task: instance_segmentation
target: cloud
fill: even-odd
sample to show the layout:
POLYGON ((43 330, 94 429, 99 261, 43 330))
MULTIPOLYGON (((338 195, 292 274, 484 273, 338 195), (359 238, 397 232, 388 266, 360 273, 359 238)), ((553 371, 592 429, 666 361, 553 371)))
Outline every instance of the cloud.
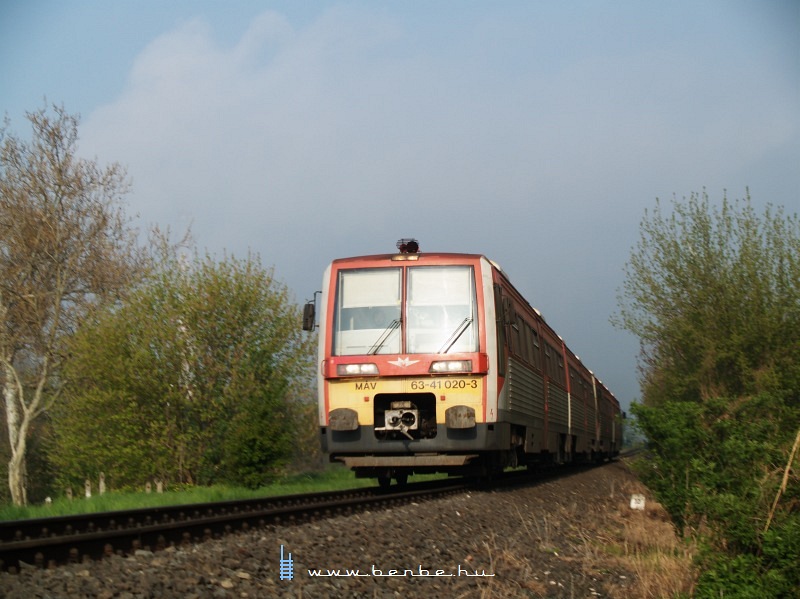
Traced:
MULTIPOLYGON (((197 217, 225 210, 225 219, 251 225, 257 217, 280 223, 294 220, 299 202, 337 193, 337 201, 352 191, 358 169, 359 122, 365 118, 352 103, 354 88, 362 86, 348 57, 370 44, 369 38, 354 41, 333 17, 322 19, 306 32, 296 33, 282 16, 267 12, 256 19, 233 48, 222 48, 214 41, 212 28, 204 20, 196 19, 153 41, 136 60, 124 92, 115 103, 97 110, 85 124, 83 137, 92 151, 128 163, 136 184, 135 201, 145 212, 161 219, 183 214, 197 217)), ((219 225, 221 214, 212 217, 219 225)))
POLYGON ((519 208, 540 194, 550 197, 558 192, 573 209, 598 187, 619 188, 662 171, 692 172, 692 181, 704 175, 688 147, 700 148, 706 160, 723 162, 733 167, 749 162, 780 141, 797 121, 787 108, 749 119, 759 99, 753 94, 734 93, 732 80, 718 77, 695 55, 696 47, 677 44, 630 54, 588 47, 541 67, 541 57, 551 58, 552 35, 540 29, 538 40, 510 39, 507 44, 517 49, 516 67, 494 70, 504 53, 498 49, 501 19, 492 19, 492 27, 475 24, 467 36, 447 41, 420 38, 401 18, 335 7, 298 32, 279 13, 267 12, 255 19, 233 47, 220 47, 208 22, 196 19, 153 41, 138 57, 121 98, 93 114, 87 125, 92 142, 130 165, 137 180, 137 197, 149 208, 199 214, 197 201, 209 202, 213 196, 248 220, 250 213, 268 205, 270 221, 287 224, 294 219, 293 207, 310 201, 323 221, 339 218, 348 227, 341 210, 354 209, 374 220, 385 212, 379 204, 417 209, 476 209, 489 199, 500 197, 519 208), (475 59, 474 46, 488 49, 484 60, 475 59))
POLYGON ((152 41, 140 53, 117 100, 93 112, 81 128, 86 152, 128 165, 135 186, 130 205, 145 221, 180 229, 191 222, 198 244, 213 251, 257 252, 300 294, 313 292, 325 263, 335 256, 390 251, 397 237, 418 236, 424 250, 484 252, 501 262, 521 290, 541 308, 592 368, 591 354, 609 360, 609 343, 625 343, 605 325, 605 339, 596 339, 614 308, 614 294, 643 209, 656 196, 686 195, 706 185, 711 192, 757 185, 765 157, 798 143, 798 111, 783 73, 765 67, 759 56, 729 40, 709 51, 703 21, 682 37, 660 27, 657 14, 640 30, 642 13, 606 15, 604 30, 594 29, 592 15, 540 14, 550 9, 516 7, 510 11, 423 18, 397 10, 341 6, 330 7, 300 29, 276 11, 260 14, 232 45, 221 45, 207 19, 192 19, 152 41))

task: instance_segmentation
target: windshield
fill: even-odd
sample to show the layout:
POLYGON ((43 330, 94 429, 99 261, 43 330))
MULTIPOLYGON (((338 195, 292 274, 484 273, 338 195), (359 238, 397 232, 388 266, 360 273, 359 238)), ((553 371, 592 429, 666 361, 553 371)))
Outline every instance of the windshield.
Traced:
POLYGON ((401 268, 390 269, 365 269, 340 271, 338 285, 336 319, 334 333, 334 355, 355 355, 400 353, 400 338, 399 327, 401 316, 401 268))
POLYGON ((408 294, 406 338, 407 353, 440 353, 477 351, 475 292, 472 268, 467 266, 419 267, 410 268, 408 274, 408 294))
POLYGON ((476 296, 473 269, 469 266, 414 266, 407 269, 406 310, 402 311, 402 298, 403 272, 401 268, 357 269, 340 271, 338 276, 336 310, 333 340, 334 355, 361 355, 409 353, 449 353, 478 351, 476 296))

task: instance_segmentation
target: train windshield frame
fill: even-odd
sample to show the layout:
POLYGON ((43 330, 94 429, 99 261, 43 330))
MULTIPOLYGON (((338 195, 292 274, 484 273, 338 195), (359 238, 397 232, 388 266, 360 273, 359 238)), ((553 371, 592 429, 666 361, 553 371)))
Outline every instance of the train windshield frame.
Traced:
POLYGON ((405 330, 406 348, 408 354, 433 353, 437 354, 474 352, 478 351, 476 292, 473 267, 457 265, 453 266, 417 266, 408 268, 408 287, 406 307, 407 323, 405 330))
POLYGON ((343 270, 339 271, 337 285, 336 313, 334 319, 333 354, 341 356, 375 354, 393 354, 400 353, 400 331, 402 296, 402 268, 365 268, 343 270))
POLYGON ((474 268, 468 265, 418 265, 405 267, 341 269, 337 278, 332 353, 337 356, 395 354, 439 354, 477 352, 479 348, 477 297, 474 268))

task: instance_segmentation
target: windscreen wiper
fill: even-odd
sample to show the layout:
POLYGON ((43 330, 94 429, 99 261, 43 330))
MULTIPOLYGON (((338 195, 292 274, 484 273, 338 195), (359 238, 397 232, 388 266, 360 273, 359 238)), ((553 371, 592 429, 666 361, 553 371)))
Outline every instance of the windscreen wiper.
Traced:
POLYGON ((385 343, 388 339, 391 334, 399 327, 400 323, 400 319, 395 319, 391 321, 391 322, 379 337, 371 348, 368 352, 368 355, 378 354, 377 353, 385 343))
POLYGON ((473 321, 472 317, 466 317, 456 328, 437 353, 441 354, 444 353, 448 353, 451 348, 467 329, 473 321))

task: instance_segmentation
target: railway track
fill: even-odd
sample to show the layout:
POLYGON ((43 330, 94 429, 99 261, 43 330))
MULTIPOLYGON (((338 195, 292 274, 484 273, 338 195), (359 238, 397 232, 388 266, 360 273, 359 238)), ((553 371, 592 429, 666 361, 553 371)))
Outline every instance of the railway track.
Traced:
MULTIPOLYGON (((125 555, 134 553, 138 550, 157 551, 167 547, 200 542, 234 532, 275 524, 298 523, 371 509, 379 509, 412 501, 418 501, 464 491, 475 486, 475 481, 463 479, 448 479, 418 483, 387 489, 375 487, 311 494, 303 494, 231 501, 181 505, 35 519, 0 522, 0 571, 17 572, 21 564, 52 568, 62 564, 93 560, 116 554, 125 555)), ((568 475, 590 466, 574 466, 567 468, 547 468, 533 472, 513 471, 478 485, 484 489, 538 482, 568 475)), ((631 457, 637 451, 627 451, 620 457, 631 457)))
POLYGON ((300 522, 431 498, 461 491, 468 487, 468 482, 459 479, 409 484, 405 487, 388 489, 367 488, 342 491, 163 507, 26 520, 0 522, 0 570, 15 573, 22 563, 42 567, 55 567, 59 565, 97 559, 114 554, 131 554, 138 550, 156 551, 171 546, 198 542, 233 532, 267 525, 300 522))

